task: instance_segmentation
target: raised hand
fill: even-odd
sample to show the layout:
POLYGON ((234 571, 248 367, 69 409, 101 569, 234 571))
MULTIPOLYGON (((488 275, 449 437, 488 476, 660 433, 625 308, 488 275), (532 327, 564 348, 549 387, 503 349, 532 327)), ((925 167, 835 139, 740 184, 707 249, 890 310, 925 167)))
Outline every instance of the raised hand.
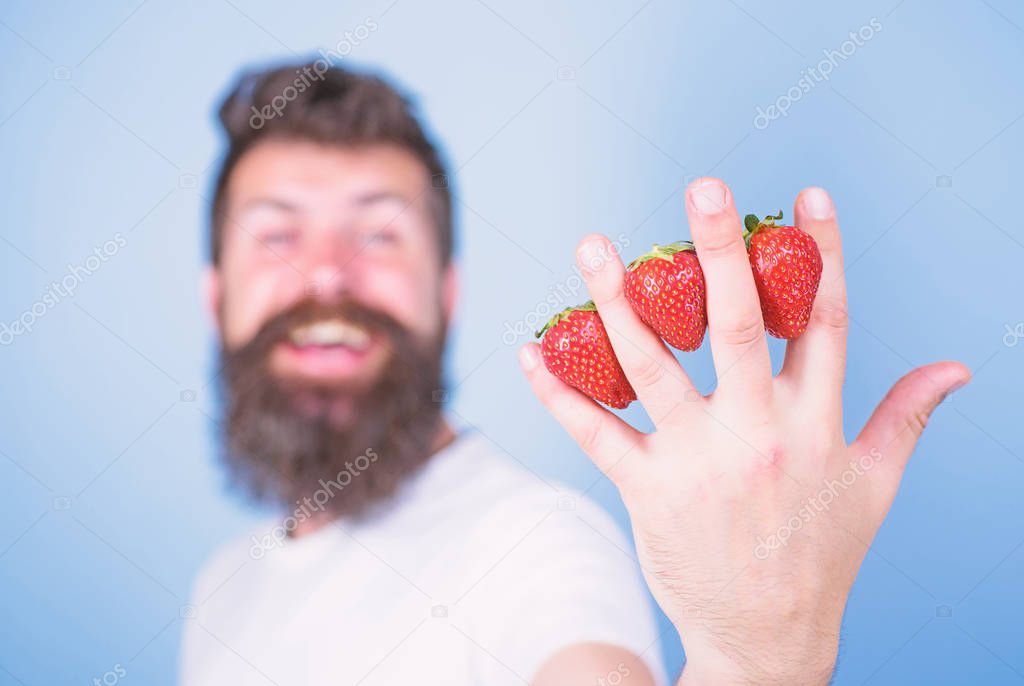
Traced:
POLYGON ((898 380, 851 445, 843 436, 841 394, 845 365, 847 321, 840 235, 831 198, 820 188, 804 189, 795 202, 796 225, 816 240, 824 267, 810 323, 804 335, 788 344, 782 372, 773 377, 758 296, 742 237, 743 229, 728 188, 720 180, 707 178, 693 183, 686 192, 687 214, 706 281, 709 333, 718 382, 713 394, 702 396, 660 338, 641 321, 623 295, 624 266, 604 236, 589 235, 579 245, 577 257, 620 364, 656 429, 645 435, 546 371, 535 343, 522 348, 520 361, 538 398, 618 488, 631 517, 640 564, 658 602, 679 631, 688 657, 681 683, 825 684, 833 670, 845 600, 869 545, 891 505, 909 457, 934 407, 950 392, 968 381, 971 373, 958 362, 941 362, 917 369, 898 380))

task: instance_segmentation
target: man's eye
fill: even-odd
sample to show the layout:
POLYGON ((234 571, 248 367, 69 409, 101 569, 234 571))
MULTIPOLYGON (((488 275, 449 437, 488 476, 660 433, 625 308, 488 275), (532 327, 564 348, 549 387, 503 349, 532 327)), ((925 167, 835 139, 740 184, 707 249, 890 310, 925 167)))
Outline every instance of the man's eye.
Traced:
POLYGON ((270 247, 278 247, 290 245, 296 238, 295 232, 290 230, 276 230, 263 233, 261 240, 262 243, 270 247))
POLYGON ((370 232, 366 235, 365 242, 369 247, 373 245, 382 246, 392 245, 398 243, 398 236, 396 232, 386 229, 382 229, 370 232))

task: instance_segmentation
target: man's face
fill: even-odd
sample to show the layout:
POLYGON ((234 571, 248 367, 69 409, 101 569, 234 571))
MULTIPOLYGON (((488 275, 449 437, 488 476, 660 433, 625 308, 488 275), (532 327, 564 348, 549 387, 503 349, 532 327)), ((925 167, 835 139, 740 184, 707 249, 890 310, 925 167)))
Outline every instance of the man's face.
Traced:
POLYGON ((210 303, 219 321, 225 402, 225 457, 236 478, 258 497, 292 504, 341 472, 346 462, 370 449, 381 458, 326 506, 335 514, 356 514, 385 499, 429 457, 440 426, 440 407, 433 397, 442 386, 441 356, 455 292, 453 268, 441 266, 437 232, 428 204, 429 180, 426 168, 411 155, 391 146, 339 149, 292 141, 267 141, 249 150, 234 167, 226 191, 220 264, 210 275, 210 303))
MULTIPOLYGON (((454 297, 453 274, 440 265, 437 233, 429 207, 430 180, 426 169, 411 153, 385 144, 347 150, 299 141, 273 140, 258 143, 237 162, 227 189, 220 264, 211 281, 211 304, 216 308, 224 347, 231 351, 248 342, 268 320, 304 300, 336 301, 347 298, 391 317, 419 340, 435 340, 452 309, 454 297)), ((379 375, 389 355, 383 344, 364 331, 334 319, 296 328, 288 341, 276 346, 269 360, 270 371, 277 377, 366 387, 379 375)))

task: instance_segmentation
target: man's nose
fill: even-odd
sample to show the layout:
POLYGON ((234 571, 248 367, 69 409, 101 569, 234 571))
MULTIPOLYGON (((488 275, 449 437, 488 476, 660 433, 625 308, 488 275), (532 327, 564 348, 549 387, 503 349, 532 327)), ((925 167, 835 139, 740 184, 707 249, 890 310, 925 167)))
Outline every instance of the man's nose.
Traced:
POLYGON ((323 238, 312 247, 306 275, 308 280, 306 291, 307 295, 328 298, 334 298, 351 288, 353 266, 358 256, 358 250, 346 236, 334 234, 323 238))

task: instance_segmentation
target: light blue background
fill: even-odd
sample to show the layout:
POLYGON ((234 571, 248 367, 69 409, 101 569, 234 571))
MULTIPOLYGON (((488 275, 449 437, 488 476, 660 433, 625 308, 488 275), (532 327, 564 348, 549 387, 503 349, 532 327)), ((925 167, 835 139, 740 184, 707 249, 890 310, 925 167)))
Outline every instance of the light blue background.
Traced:
MULTIPOLYGON (((190 579, 212 548, 250 526, 254 516, 227 491, 213 452, 212 340, 198 291, 212 164, 220 151, 212 107, 240 65, 333 47, 369 17, 378 29, 352 50, 350 63, 382 67, 414 91, 453 163, 462 236, 463 298, 452 351, 453 412, 537 472, 586 489, 624 520, 616 495, 532 398, 518 371, 503 325, 523 320, 557 284, 572 284, 572 250, 578 238, 592 229, 629 236, 631 256, 653 243, 688 237, 680 190, 693 175, 712 173, 728 180, 742 208, 761 213, 790 206, 799 188, 818 183, 834 193, 844 231, 852 320, 845 401, 847 434, 852 438, 891 383, 915 365, 943 358, 961 359, 976 371, 974 382, 938 409, 849 600, 836 684, 1024 683, 1024 643, 1019 628, 1024 601, 1024 434, 1021 430, 1024 345, 1003 336, 1024 324, 1020 207, 1024 142, 1024 6, 1011 0, 873 0, 855 3, 737 2, 477 2, 473 0, 281 3, 234 0, 62 3, 17 0, 0 8, 0 159, 3 163, 0 322, 15 320, 96 247, 120 233, 126 245, 0 352, 4 391, 0 403, 0 684, 86 684, 121 664, 128 683, 172 684, 190 579), (883 28, 763 131, 753 117, 874 17, 883 28)), ((703 388, 714 382, 707 346, 683 360, 703 388)), ((664 638, 667 668, 676 673, 683 655, 671 630, 664 638)))

